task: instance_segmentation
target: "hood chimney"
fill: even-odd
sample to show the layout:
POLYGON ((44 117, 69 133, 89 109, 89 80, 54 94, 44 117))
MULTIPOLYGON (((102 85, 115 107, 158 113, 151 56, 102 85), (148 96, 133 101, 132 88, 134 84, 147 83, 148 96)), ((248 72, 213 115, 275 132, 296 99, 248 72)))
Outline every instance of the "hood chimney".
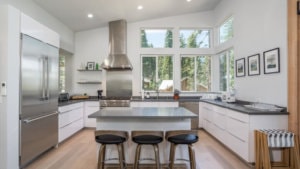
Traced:
POLYGON ((126 20, 116 20, 118 21, 113 21, 109 22, 109 55, 104 61, 101 65, 102 68, 108 70, 132 70, 132 66, 128 57, 127 56, 127 24, 126 20))

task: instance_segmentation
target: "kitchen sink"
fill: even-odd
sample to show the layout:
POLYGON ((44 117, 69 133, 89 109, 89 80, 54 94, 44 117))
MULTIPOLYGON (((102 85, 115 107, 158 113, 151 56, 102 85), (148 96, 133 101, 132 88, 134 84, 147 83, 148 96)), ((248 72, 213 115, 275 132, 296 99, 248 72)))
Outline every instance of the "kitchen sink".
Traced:
POLYGON ((245 107, 252 109, 264 111, 282 111, 284 108, 269 104, 259 103, 255 103, 251 104, 243 105, 245 107))

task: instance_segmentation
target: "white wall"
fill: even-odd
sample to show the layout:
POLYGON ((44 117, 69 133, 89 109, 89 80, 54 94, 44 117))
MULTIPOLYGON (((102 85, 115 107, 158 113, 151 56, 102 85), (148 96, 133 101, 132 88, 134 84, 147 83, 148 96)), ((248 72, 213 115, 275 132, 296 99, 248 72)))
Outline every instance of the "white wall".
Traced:
MULTIPOLYGON (((170 54, 174 56, 174 65, 180 65, 180 54, 214 54, 214 49, 201 49, 187 50, 179 49, 179 42, 175 41, 179 38, 178 32, 180 28, 213 28, 213 12, 203 12, 201 13, 197 13, 177 16, 131 23, 127 23, 127 54, 133 66, 133 95, 140 95, 141 85, 141 71, 140 54, 170 54), (174 48, 172 49, 140 49, 140 30, 142 27, 147 28, 173 28, 174 48)), ((82 62, 85 63, 88 61, 96 61, 102 63, 103 59, 108 56, 108 28, 106 27, 87 31, 79 32, 75 33, 75 52, 74 59, 75 57, 74 70, 76 70, 82 62)), ((72 91, 81 93, 86 92, 90 95, 94 95, 97 87, 93 86, 81 85, 75 84, 80 78, 80 72, 75 71, 74 80, 75 85, 72 91)), ((174 69, 174 74, 175 88, 180 88, 180 68, 175 66, 174 69)), ((102 89, 104 90, 104 96, 105 94, 105 71, 103 71, 102 79, 103 79, 102 89)))
POLYGON ((237 91, 237 98, 242 100, 255 101, 276 104, 283 106, 287 106, 287 1, 279 0, 250 0, 252 1, 244 0, 223 0, 215 10, 215 20, 217 26, 224 21, 224 19, 231 15, 234 15, 234 39, 224 46, 218 46, 217 49, 222 50, 227 47, 234 46, 234 51, 235 59, 244 58, 246 59, 246 64, 247 66, 247 57, 260 52, 261 74, 257 76, 248 76, 248 67, 246 66, 246 76, 237 78, 235 80, 235 87, 237 91), (263 51, 275 48, 280 47, 280 73, 272 74, 264 74, 263 67, 263 51))
POLYGON ((0 103, 0 168, 6 169, 7 168, 11 169, 15 169, 19 168, 18 162, 19 158, 18 159, 19 151, 18 153, 19 133, 19 101, 18 103, 19 95, 19 72, 20 62, 19 51, 20 47, 19 45, 20 35, 19 37, 20 29, 20 14, 18 10, 12 7, 8 6, 0 6, 0 65, 1 63, 0 72, 0 82, 7 82, 7 96, 1 97, 2 103, 0 103))
POLYGON ((0 5, 4 5, 9 4, 20 10, 22 12, 44 25, 56 32, 60 35, 60 48, 61 48, 72 53, 74 52, 74 32, 61 22, 59 20, 52 16, 46 11, 39 6, 32 0, 0 0, 0 5))
POLYGON ((97 84, 77 84, 78 81, 87 80, 91 80, 93 81, 98 80, 102 81, 105 77, 105 71, 101 72, 80 72, 76 69, 80 69, 82 64, 86 66, 87 62, 94 62, 99 64, 99 67, 105 57, 108 56, 108 29, 106 26, 105 28, 93 29, 93 30, 78 32, 75 35, 75 53, 73 59, 72 73, 73 79, 72 77, 73 84, 72 88, 69 92, 72 94, 82 94, 86 93, 89 95, 96 96, 99 89, 105 88, 105 82, 101 85, 97 84))

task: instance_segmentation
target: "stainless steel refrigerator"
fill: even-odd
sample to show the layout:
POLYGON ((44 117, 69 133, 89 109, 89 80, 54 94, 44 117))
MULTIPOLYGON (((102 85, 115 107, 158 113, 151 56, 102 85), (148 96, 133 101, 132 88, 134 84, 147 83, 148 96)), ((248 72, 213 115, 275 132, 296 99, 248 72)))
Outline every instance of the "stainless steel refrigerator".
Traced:
POLYGON ((59 52, 58 48, 50 45, 24 34, 21 34, 21 80, 20 89, 21 87, 20 96, 20 135, 20 166, 21 168, 30 162, 35 158, 58 143, 58 96, 59 92, 58 87, 58 78, 59 74, 58 63, 59 52))

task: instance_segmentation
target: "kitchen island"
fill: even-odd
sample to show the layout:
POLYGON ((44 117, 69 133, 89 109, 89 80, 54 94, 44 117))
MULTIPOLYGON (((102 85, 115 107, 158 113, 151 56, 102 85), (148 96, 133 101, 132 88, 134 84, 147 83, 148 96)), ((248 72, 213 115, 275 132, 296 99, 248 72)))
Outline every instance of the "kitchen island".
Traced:
MULTIPOLYGON (((129 135, 132 130, 160 130, 164 131, 173 130, 189 130, 191 125, 191 118, 197 118, 198 116, 190 111, 184 108, 180 107, 169 107, 157 108, 153 107, 149 108, 143 107, 135 108, 125 107, 119 108, 115 107, 113 108, 105 108, 98 111, 90 115, 89 114, 89 118, 97 118, 97 130, 124 130, 129 132, 129 135)), ((134 159, 136 144, 131 141, 130 137, 125 144, 125 152, 126 162, 130 164, 134 164, 134 159)), ((160 156, 160 160, 162 164, 167 164, 168 162, 170 145, 165 139, 159 146, 160 156)), ((141 158, 153 158, 154 156, 152 146, 143 146, 141 153, 141 158)), ((176 153, 176 158, 181 158, 188 159, 188 152, 187 147, 183 146, 178 146, 176 153)), ((107 158, 113 158, 117 156, 117 152, 115 146, 107 147, 107 158)), ((140 163, 150 163, 154 163, 151 161, 143 161, 140 163)))

